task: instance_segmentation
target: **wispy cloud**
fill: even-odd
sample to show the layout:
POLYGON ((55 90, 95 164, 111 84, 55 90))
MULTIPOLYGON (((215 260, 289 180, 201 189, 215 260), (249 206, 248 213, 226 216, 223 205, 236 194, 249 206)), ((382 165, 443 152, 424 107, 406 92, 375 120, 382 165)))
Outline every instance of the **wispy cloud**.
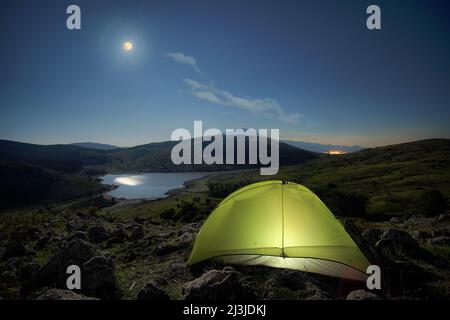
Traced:
POLYGON ((215 104, 225 106, 243 109, 256 115, 274 116, 284 122, 291 124, 297 124, 303 116, 299 113, 286 113, 280 104, 276 100, 268 98, 263 98, 261 99, 235 96, 229 92, 216 88, 213 84, 207 85, 203 84, 191 79, 185 79, 184 82, 191 87, 191 94, 199 99, 215 104))
POLYGON ((198 73, 202 75, 203 75, 198 66, 197 63, 196 59, 193 57, 180 52, 168 52, 163 55, 168 58, 169 58, 175 62, 181 64, 187 65, 191 67, 198 73))

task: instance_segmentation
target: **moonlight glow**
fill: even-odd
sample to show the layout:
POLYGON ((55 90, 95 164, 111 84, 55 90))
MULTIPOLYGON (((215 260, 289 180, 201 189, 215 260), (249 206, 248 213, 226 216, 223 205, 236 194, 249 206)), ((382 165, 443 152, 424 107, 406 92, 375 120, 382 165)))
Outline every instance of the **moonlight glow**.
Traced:
POLYGON ((131 51, 133 48, 133 44, 130 42, 128 41, 124 43, 123 46, 123 47, 125 51, 131 51))

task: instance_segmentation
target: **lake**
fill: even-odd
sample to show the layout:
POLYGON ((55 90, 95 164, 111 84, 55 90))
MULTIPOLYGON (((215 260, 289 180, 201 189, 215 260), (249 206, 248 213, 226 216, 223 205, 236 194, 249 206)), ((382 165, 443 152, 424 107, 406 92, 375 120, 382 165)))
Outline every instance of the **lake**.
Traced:
POLYGON ((206 176, 211 173, 201 172, 181 172, 177 173, 141 173, 119 174, 109 174, 101 177, 103 183, 119 186, 117 188, 109 192, 108 195, 119 198, 132 199, 153 199, 167 197, 167 192, 172 189, 183 187, 183 183, 190 180, 198 179, 206 176))

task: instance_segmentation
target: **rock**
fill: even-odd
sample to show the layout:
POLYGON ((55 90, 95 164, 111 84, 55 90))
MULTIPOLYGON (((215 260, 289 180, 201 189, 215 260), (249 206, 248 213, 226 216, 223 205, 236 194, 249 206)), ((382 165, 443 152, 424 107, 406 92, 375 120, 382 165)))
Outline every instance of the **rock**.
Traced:
POLYGON ((175 240, 181 248, 182 247, 188 247, 195 239, 196 234, 189 232, 185 232, 177 237, 175 240))
POLYGON ((428 232, 424 231, 415 230, 410 233, 412 237, 416 240, 422 240, 430 237, 431 236, 428 232))
POLYGON ((39 229, 35 227, 18 227, 10 236, 10 240, 22 242, 33 241, 38 240, 41 233, 39 229))
POLYGON ((318 286, 310 282, 306 282, 306 290, 305 290, 308 294, 308 296, 304 299, 307 300, 327 300, 331 299, 329 293, 323 290, 318 286))
POLYGON ((34 249, 37 250, 41 250, 49 243, 50 239, 50 237, 46 235, 45 235, 39 239, 35 244, 34 249))
POLYGON ((156 248, 155 249, 155 253, 158 255, 165 255, 173 252, 178 250, 179 248, 175 243, 169 242, 165 242, 158 244, 156 248))
POLYGON ((446 228, 434 230, 431 233, 431 237, 435 237, 444 236, 450 237, 450 225, 446 227, 446 228))
POLYGON ((135 240, 139 240, 143 238, 144 238, 145 234, 143 227, 140 225, 136 225, 131 229, 130 236, 130 240, 137 241, 135 240))
POLYGON ((450 237, 444 236, 437 236, 439 237, 435 237, 429 240, 428 243, 431 245, 450 245, 450 237))
POLYGON ((40 265, 33 260, 28 260, 30 261, 25 261, 22 263, 20 271, 21 279, 26 281, 35 277, 40 268, 40 265))
POLYGON ((86 241, 88 240, 88 236, 87 232, 83 231, 78 231, 74 232, 70 237, 69 240, 78 239, 84 240, 86 241))
POLYGON ((407 232, 401 230, 393 229, 387 229, 382 235, 380 240, 376 243, 377 247, 389 255, 396 254, 402 255, 403 253, 407 254, 415 250, 419 247, 415 239, 410 236, 407 232))
POLYGON ((187 270, 187 265, 185 263, 181 262, 175 262, 171 264, 170 267, 172 270, 177 271, 181 270, 183 271, 187 270))
POLYGON ((363 239, 372 244, 374 244, 379 241, 382 234, 382 231, 379 229, 372 228, 368 228, 360 235, 364 238, 363 239))
POLYGON ((28 239, 31 241, 35 241, 39 239, 41 235, 41 230, 35 227, 31 227, 29 228, 28 229, 28 239))
POLYGON ((170 299, 166 292, 154 281, 150 281, 145 284, 145 286, 139 292, 137 296, 137 300, 158 300, 156 301, 168 300, 170 299))
POLYGON ((146 221, 148 222, 146 223, 153 225, 161 225, 161 222, 154 219, 150 219, 146 221))
POLYGON ((78 294, 74 292, 69 290, 55 289, 50 289, 37 296, 35 300, 97 300, 97 299, 78 294))
POLYGON ((397 217, 392 217, 390 220, 391 223, 399 223, 400 221, 401 220, 397 217))
POLYGON ((23 245, 21 241, 14 239, 10 239, 6 245, 4 255, 3 253, 3 258, 18 257, 26 255, 30 255, 34 253, 30 251, 23 245))
POLYGON ((441 214, 437 217, 437 221, 439 222, 450 221, 450 214, 441 214))
POLYGON ((425 283, 429 283, 438 280, 439 276, 418 265, 411 262, 405 261, 397 261, 396 266, 398 269, 400 282, 399 284, 405 289, 409 289, 420 288, 425 283))
POLYGON ((286 299, 290 300, 294 299, 311 300, 323 300, 330 299, 330 295, 324 290, 317 285, 317 281, 310 274, 298 271, 285 269, 275 269, 272 275, 263 285, 263 299, 276 300, 280 299, 284 300, 286 299))
POLYGON ((346 300, 380 300, 380 297, 374 293, 363 290, 354 290, 347 294, 346 300))
POLYGON ((82 220, 89 219, 90 217, 90 215, 88 213, 84 212, 78 212, 77 214, 79 218, 84 219, 82 220))
POLYGON ((160 255, 164 255, 178 250, 188 248, 192 244, 195 239, 197 232, 197 223, 192 223, 194 224, 189 224, 176 231, 173 231, 168 233, 164 233, 159 235, 160 237, 169 239, 169 240, 161 242, 157 245, 156 250, 156 254, 160 255))
POLYGON ((111 245, 115 244, 122 243, 126 240, 126 234, 123 228, 121 227, 119 227, 112 232, 110 237, 107 242, 107 245, 111 245))
POLYGON ((407 232, 395 229, 387 229, 383 234, 381 239, 376 243, 376 247, 380 250, 389 258, 394 261, 408 259, 412 258, 424 261, 432 264, 441 263, 441 259, 430 252, 421 247, 416 240, 407 233, 407 232))
POLYGON ((69 265, 76 265, 81 267, 83 263, 96 256, 96 251, 91 243, 79 239, 74 239, 67 244, 57 253, 49 259, 49 260, 39 271, 37 275, 38 284, 42 286, 55 284, 58 288, 66 288, 66 276, 67 278, 66 270, 69 265))
POLYGON ((285 287, 291 290, 301 290, 306 288, 306 282, 311 279, 308 274, 301 272, 293 270, 285 269, 280 269, 275 272, 272 278, 274 280, 274 284, 279 287, 285 287))
POLYGON ((80 228, 80 224, 78 220, 73 219, 68 222, 67 222, 66 226, 67 228, 70 232, 74 232, 74 231, 79 229, 80 228))
POLYGON ((136 217, 132 220, 136 223, 139 224, 143 224, 145 221, 145 219, 140 217, 136 217))
POLYGON ((24 256, 26 257, 13 257, 6 261, 5 265, 7 269, 15 274, 19 277, 23 279, 27 279, 34 275, 39 267, 35 262, 33 258, 28 256, 24 256))
POLYGON ((102 226, 92 226, 88 231, 88 236, 90 241, 94 243, 100 243, 107 240, 109 237, 107 230, 102 226))
POLYGON ((94 296, 103 299, 116 299, 118 296, 118 290, 116 286, 115 266, 114 262, 111 258, 102 256, 96 256, 82 264, 82 292, 89 296, 94 296))
POLYGON ((242 274, 231 268, 225 268, 222 270, 211 270, 207 272, 200 277, 193 280, 183 285, 182 290, 183 298, 186 300, 226 300, 249 299, 256 299, 256 294, 246 281, 242 274))
POLYGON ((190 223, 185 225, 181 228, 178 230, 178 234, 182 234, 188 232, 193 233, 196 235, 200 229, 203 223, 204 222, 193 222, 195 223, 190 223))

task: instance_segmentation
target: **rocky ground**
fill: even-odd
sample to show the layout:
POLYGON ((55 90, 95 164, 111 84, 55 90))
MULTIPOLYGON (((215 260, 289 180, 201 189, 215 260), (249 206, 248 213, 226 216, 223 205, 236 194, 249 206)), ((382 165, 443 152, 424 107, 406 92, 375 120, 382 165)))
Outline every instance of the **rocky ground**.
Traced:
POLYGON ((197 198, 187 193, 183 195, 173 195, 169 199, 117 205, 74 202, 58 206, 11 213, 3 213, 0 222, 0 299, 130 299, 149 300, 182 299, 196 300, 203 299, 408 299, 448 299, 450 290, 450 214, 429 218, 414 216, 407 219, 397 218, 386 221, 371 222, 358 218, 347 222, 359 231, 360 239, 379 260, 383 274, 383 289, 376 292, 369 292, 363 284, 296 271, 261 267, 230 266, 208 263, 191 270, 186 264, 195 237, 205 218, 216 202, 204 196, 197 198), (74 292, 66 290, 66 267, 72 263, 82 268, 82 289, 74 292), (182 219, 176 218, 179 209, 190 218, 182 219), (167 209, 174 200, 177 204, 174 211, 167 209), (197 206, 186 205, 187 201, 195 202, 197 206))

